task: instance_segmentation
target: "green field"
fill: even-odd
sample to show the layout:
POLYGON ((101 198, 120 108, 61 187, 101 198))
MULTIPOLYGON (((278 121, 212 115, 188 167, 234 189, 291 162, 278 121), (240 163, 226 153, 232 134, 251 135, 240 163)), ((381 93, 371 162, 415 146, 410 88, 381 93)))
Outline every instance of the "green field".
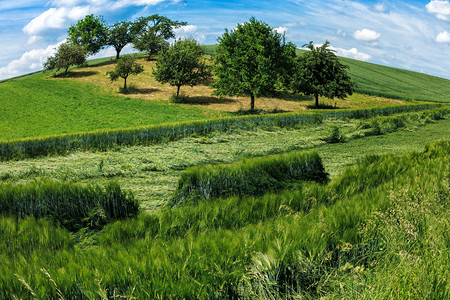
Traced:
POLYGON ((47 135, 79 132, 100 129, 120 128, 187 120, 203 119, 208 118, 201 109, 193 107, 182 107, 178 105, 171 105, 164 101, 148 101, 117 96, 101 89, 93 84, 86 84, 71 80, 52 79, 45 75, 40 74, 17 80, 0 83, 0 140, 6 140, 47 135))
MULTIPOLYGON (((361 137, 343 144, 324 144, 316 149, 324 158, 326 169, 330 166, 341 175, 334 175, 330 183, 298 182, 294 189, 258 196, 213 199, 175 209, 164 208, 155 213, 142 213, 136 218, 112 223, 101 230, 82 230, 71 234, 65 227, 55 226, 51 219, 26 218, 17 220, 3 211, 0 220, 0 262, 2 269, 0 276, 0 297, 6 299, 34 297, 40 299, 52 297, 77 298, 199 298, 204 299, 234 297, 264 298, 319 297, 371 299, 375 297, 401 299, 444 299, 450 296, 449 281, 448 248, 450 224, 448 220, 450 146, 448 141, 433 145, 423 152, 423 143, 448 136, 448 119, 407 126, 403 130, 378 136, 361 137), (364 149, 349 157, 349 149, 364 149), (385 151, 404 154, 378 156, 385 151), (417 148, 419 153, 404 153, 417 148)), ((11 170, 20 165, 40 163, 57 172, 56 162, 63 158, 55 158, 42 161, 9 162, 11 170)), ((110 160, 95 166, 98 173, 117 157, 109 152, 110 160)), ((153 157, 146 155, 149 172, 165 172, 151 165, 153 157)), ((183 162, 182 152, 188 155, 185 143, 176 156, 183 162)), ((154 155, 168 164, 169 148, 166 155, 154 155)), ((73 157, 80 163, 87 158, 80 153, 73 157)), ((39 176, 40 170, 35 167, 28 178, 39 176)), ((214 145, 209 139, 201 141, 200 145, 214 145)), ((140 177, 146 171, 141 170, 133 176, 140 177)), ((243 144, 241 150, 252 151, 247 146, 243 144)), ((251 131, 245 140, 253 140, 251 131)), ((191 152, 200 154, 198 149, 191 152)))
MULTIPOLYGON (((36 74, 0 83, 0 299, 360 299, 450 299, 450 136, 449 81, 421 74, 344 59, 361 92, 401 99, 431 100, 438 103, 405 102, 357 94, 354 106, 256 115, 234 116, 229 111, 211 110, 218 107, 168 103, 167 99, 141 99, 116 93, 111 85, 100 83, 111 63, 103 58, 93 67, 76 71, 82 77, 73 79, 51 78, 49 74, 36 74), (85 77, 90 72, 99 74, 85 77)), ((280 99, 290 104, 300 99, 280 99)), ((214 47, 207 47, 208 54, 213 54, 214 47)))

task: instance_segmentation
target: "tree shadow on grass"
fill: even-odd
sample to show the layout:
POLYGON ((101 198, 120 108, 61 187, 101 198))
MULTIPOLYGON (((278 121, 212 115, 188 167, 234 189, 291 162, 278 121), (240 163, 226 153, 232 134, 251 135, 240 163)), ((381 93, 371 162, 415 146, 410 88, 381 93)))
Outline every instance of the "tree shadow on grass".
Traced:
POLYGON ((96 75, 100 72, 97 71, 79 71, 75 72, 70 72, 69 76, 66 77, 75 78, 80 78, 87 77, 91 76, 96 75))
POLYGON ((340 107, 329 105, 323 104, 319 104, 319 106, 312 105, 308 105, 305 107, 309 110, 320 109, 340 109, 340 107))
POLYGON ((90 65, 87 66, 87 68, 94 68, 99 67, 106 66, 118 63, 116 59, 112 59, 107 61, 97 63, 90 65))
POLYGON ((129 87, 125 90, 122 88, 121 87, 119 92, 122 94, 151 94, 160 91, 159 89, 153 88, 140 88, 132 87, 133 86, 129 87))
POLYGON ((232 99, 226 98, 222 98, 207 96, 198 96, 196 97, 184 97, 182 103, 187 104, 207 105, 212 104, 227 104, 236 102, 237 101, 232 99))
POLYGON ((232 115, 240 116, 245 115, 257 115, 274 114, 290 112, 290 111, 283 110, 277 109, 268 110, 258 109, 250 110, 252 109, 247 110, 243 110, 241 109, 235 112, 231 112, 232 115))

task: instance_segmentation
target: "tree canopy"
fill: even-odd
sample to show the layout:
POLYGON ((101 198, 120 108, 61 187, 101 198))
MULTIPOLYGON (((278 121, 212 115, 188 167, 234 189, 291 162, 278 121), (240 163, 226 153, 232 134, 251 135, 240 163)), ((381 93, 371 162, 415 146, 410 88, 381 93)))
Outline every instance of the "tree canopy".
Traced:
POLYGON ((94 54, 101 50, 107 43, 108 39, 108 30, 104 20, 102 17, 97 17, 91 14, 82 19, 75 24, 70 27, 68 31, 68 39, 70 43, 81 46, 85 47, 88 55, 94 54))
POLYGON ((184 85, 193 86, 211 79, 211 73, 210 68, 205 61, 203 48, 196 41, 191 39, 185 40, 176 40, 169 48, 162 51, 156 65, 156 69, 153 73, 157 81, 164 83, 168 83, 173 86, 177 86, 177 90, 176 97, 179 97, 180 87, 184 85))
POLYGON ((108 74, 112 82, 116 80, 120 77, 124 79, 124 85, 123 90, 126 91, 127 89, 127 80, 128 76, 133 74, 135 75, 143 72, 144 70, 143 66, 138 63, 137 62, 135 56, 131 55, 124 55, 118 61, 116 65, 114 70, 106 73, 108 74))
POLYGON ((116 23, 108 28, 108 38, 107 45, 115 47, 116 53, 116 59, 119 59, 121 50, 128 44, 132 42, 134 37, 134 33, 132 29, 134 23, 130 22, 126 22, 122 21, 116 23))
POLYGON ((318 96, 326 97, 331 99, 335 98, 343 99, 354 92, 355 84, 347 73, 348 67, 340 62, 334 51, 329 48, 329 42, 327 41, 321 46, 314 47, 312 40, 310 43, 305 45, 309 50, 297 58, 296 69, 291 81, 291 87, 294 92, 302 93, 306 95, 314 95, 315 99, 315 107, 319 106, 318 96))
POLYGON ((148 51, 148 59, 150 60, 152 56, 168 46, 166 39, 175 38, 174 29, 186 25, 186 22, 173 21, 166 17, 155 14, 153 15, 139 18, 133 25, 133 31, 135 35, 133 40, 134 48, 140 51, 148 51))
POLYGON ((250 96, 251 100, 251 110, 254 110, 255 104, 255 97, 272 93, 276 90, 276 86, 281 82, 286 73, 291 73, 290 69, 295 55, 295 45, 291 43, 286 43, 283 36, 275 31, 273 28, 264 23, 252 18, 246 23, 237 25, 237 28, 230 32, 227 30, 219 39, 219 44, 215 58, 215 71, 217 79, 214 85, 216 89, 215 94, 220 96, 227 95, 231 96, 238 95, 243 95, 250 96))
POLYGON ((69 44, 70 43, 62 43, 58 48, 54 56, 48 57, 47 61, 44 64, 44 68, 47 70, 54 70, 65 69, 64 74, 67 74, 70 66, 75 65, 81 66, 86 62, 86 58, 87 54, 85 48, 81 46, 69 44))

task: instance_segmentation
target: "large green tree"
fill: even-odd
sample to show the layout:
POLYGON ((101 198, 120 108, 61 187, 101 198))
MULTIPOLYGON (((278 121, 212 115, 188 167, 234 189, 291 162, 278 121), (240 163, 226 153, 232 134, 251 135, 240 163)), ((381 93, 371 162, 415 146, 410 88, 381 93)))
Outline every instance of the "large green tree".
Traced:
POLYGON ((123 92, 127 91, 127 79, 130 75, 134 74, 135 75, 143 72, 144 70, 143 66, 137 63, 135 56, 131 55, 124 55, 118 61, 113 71, 107 72, 107 75, 109 75, 111 81, 115 81, 120 77, 124 79, 124 83, 123 92))
POLYGON ((48 57, 47 61, 44 64, 44 68, 47 70, 56 70, 63 69, 65 74, 67 75, 70 66, 75 65, 81 66, 86 62, 86 58, 87 54, 85 48, 81 46, 66 43, 62 43, 58 48, 54 56, 48 57))
POLYGON ((319 107, 319 96, 327 97, 331 99, 335 98, 343 99, 354 92, 355 84, 347 73, 348 66, 342 64, 339 60, 334 51, 329 48, 330 44, 327 40, 322 46, 314 47, 312 40, 309 44, 303 45, 310 50, 297 57, 295 71, 291 81, 291 89, 295 92, 302 93, 306 95, 313 95, 315 98, 315 106, 319 107))
POLYGON ((173 21, 166 17, 157 14, 146 17, 141 17, 134 23, 133 28, 134 37, 133 42, 135 48, 140 51, 148 51, 148 59, 150 60, 152 56, 168 46, 167 40, 175 37, 174 29, 186 25, 186 22, 173 21))
POLYGON ((116 23, 108 28, 108 39, 107 44, 114 47, 116 51, 116 59, 120 59, 120 53, 125 46, 133 41, 134 33, 132 29, 133 23, 121 21, 116 23))
POLYGON ((169 48, 162 51, 156 65, 156 69, 153 73, 157 81, 164 83, 168 83, 173 86, 177 87, 176 97, 179 97, 179 93, 181 86, 187 85, 192 86, 202 83, 211 79, 211 72, 204 56, 204 49, 195 40, 189 39, 184 40, 176 40, 169 48))
POLYGON ((87 16, 70 27, 68 31, 68 39, 70 43, 81 46, 85 47, 86 50, 89 56, 90 55, 94 54, 101 50, 108 42, 108 29, 103 18, 104 17, 97 17, 91 14, 87 16))
POLYGON ((214 93, 220 96, 227 95, 231 96, 238 95, 250 96, 251 101, 250 106, 253 111, 255 107, 255 97, 262 95, 272 94, 290 71, 296 48, 294 44, 285 42, 284 36, 278 33, 271 27, 264 23, 252 18, 246 23, 237 25, 237 28, 230 32, 227 30, 219 39, 219 44, 215 58, 215 71, 217 79, 213 86, 217 89, 214 93))

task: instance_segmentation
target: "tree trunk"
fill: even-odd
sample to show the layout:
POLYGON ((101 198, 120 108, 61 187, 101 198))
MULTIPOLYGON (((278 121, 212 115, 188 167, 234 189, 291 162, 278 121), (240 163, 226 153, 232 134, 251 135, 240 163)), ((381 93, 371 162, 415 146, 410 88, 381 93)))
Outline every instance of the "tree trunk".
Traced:
POLYGON ((67 75, 69 67, 68 66, 65 70, 64 74, 67 75))
POLYGON ((255 97, 252 91, 250 95, 251 97, 251 106, 250 110, 253 111, 255 107, 255 97))
POLYGON ((179 97, 179 93, 180 89, 181 86, 177 86, 177 92, 176 97, 178 98, 179 97))
POLYGON ((124 90, 128 89, 127 88, 127 77, 125 77, 124 80, 124 90))
POLYGON ((120 54, 121 50, 117 50, 116 48, 116 59, 118 60, 120 58, 120 54))
POLYGON ((315 107, 318 108, 319 106, 319 95, 317 94, 313 95, 315 96, 315 107))

